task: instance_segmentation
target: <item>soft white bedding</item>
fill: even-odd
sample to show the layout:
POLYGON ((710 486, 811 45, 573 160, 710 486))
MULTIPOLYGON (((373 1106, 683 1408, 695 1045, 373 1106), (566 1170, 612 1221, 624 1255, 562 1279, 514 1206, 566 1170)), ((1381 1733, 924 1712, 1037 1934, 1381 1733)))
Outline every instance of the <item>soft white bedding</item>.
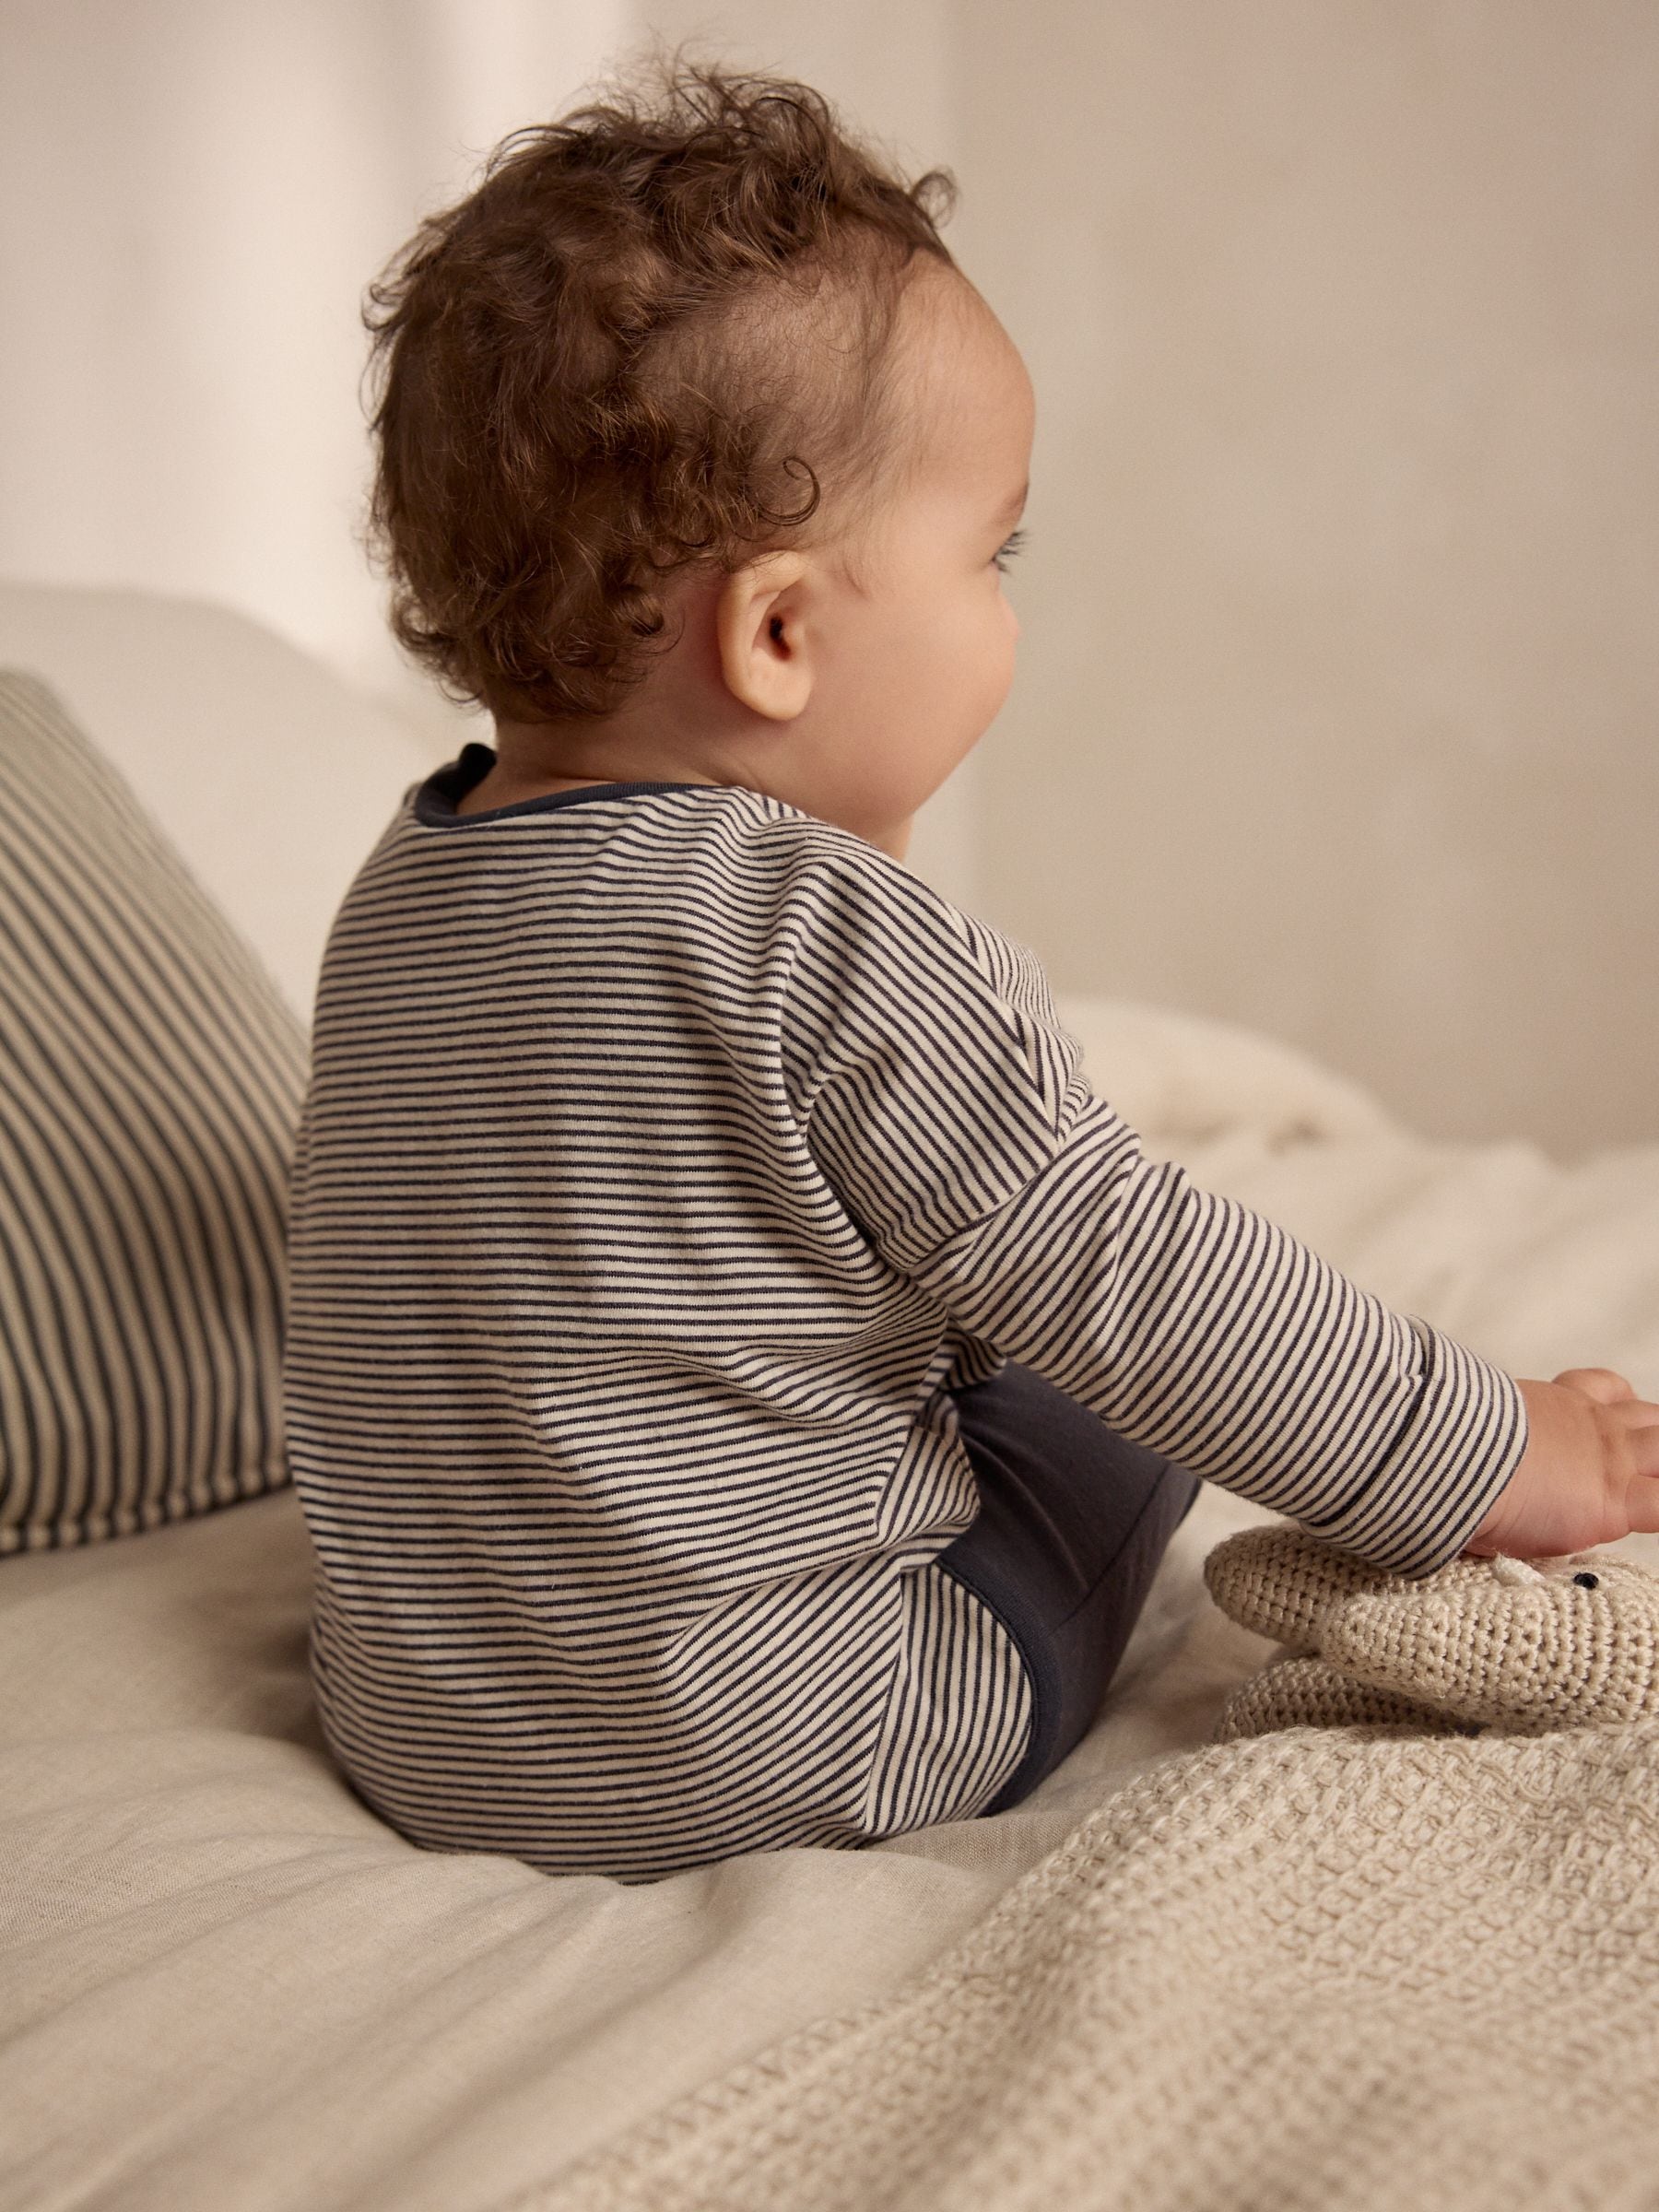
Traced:
MULTIPOLYGON (((0 2207, 328 2212, 335 2206, 491 2211, 802 2024, 890 1993, 974 1926, 1005 1890, 1132 1776, 1205 1742, 1229 1688, 1273 1652, 1213 1609, 1198 1579, 1201 1559, 1223 1534, 1268 1516, 1211 1487, 1179 1534, 1096 1728, 1034 1797, 1009 1814, 900 1837, 863 1853, 784 1852, 641 1887, 546 1878, 506 1858, 425 1853, 406 1844, 356 1801, 327 1761, 312 1713, 303 1663, 309 1553, 293 1498, 280 1496, 97 1548, 0 1562, 0 2207)), ((1294 1054, 1223 1026, 1124 1006, 1066 1001, 1097 1088, 1201 1181, 1270 1213, 1373 1290, 1523 1374, 1594 1361, 1622 1367, 1645 1394, 1659 1394, 1659 1145, 1558 1165, 1528 1146, 1432 1147, 1394 1125, 1362 1094, 1294 1054)), ((1653 1537, 1618 1547, 1653 1560, 1653 1537)))

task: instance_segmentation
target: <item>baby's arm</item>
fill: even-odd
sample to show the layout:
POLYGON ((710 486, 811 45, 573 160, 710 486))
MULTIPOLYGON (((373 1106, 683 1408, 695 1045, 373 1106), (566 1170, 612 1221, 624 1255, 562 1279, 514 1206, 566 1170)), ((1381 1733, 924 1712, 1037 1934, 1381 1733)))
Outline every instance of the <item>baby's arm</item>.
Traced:
POLYGON ((1529 1441, 1513 1475, 1465 1547, 1466 1556, 1557 1557, 1617 1540, 1630 1532, 1659 1533, 1659 1405, 1639 1400, 1626 1379, 1606 1369, 1566 1370, 1552 1382, 1519 1381, 1528 1417, 1529 1441))
POLYGON ((1177 1163, 1147 1159, 1132 1132, 1097 1098, 1078 1112, 1052 1159, 1005 1205, 924 1254, 907 1252, 901 1233, 887 1239, 890 1256, 965 1328, 1088 1406, 1117 1431, 1376 1564, 1411 1578, 1426 1576, 1462 1552, 1512 1480, 1528 1439, 1525 1396, 1509 1376, 1422 1320, 1395 1312, 1266 1218, 1194 1183, 1177 1163))
POLYGON ((786 1077, 818 1164, 866 1242, 947 1311, 963 1331, 1045 1376, 1126 1436, 1394 1572, 1423 1578, 1478 1542, 1511 1549, 1562 1541, 1571 1549, 1658 1522, 1650 1496, 1653 1408, 1615 1411, 1569 1383, 1521 1385, 1422 1319, 1395 1312, 1262 1216, 1194 1184, 1177 1163, 1146 1158, 1136 1135, 1091 1088, 1031 957, 891 865, 834 849, 800 866, 778 943, 788 955, 782 1030, 786 1077), (1534 1402, 1543 1432, 1529 1453, 1534 1402))

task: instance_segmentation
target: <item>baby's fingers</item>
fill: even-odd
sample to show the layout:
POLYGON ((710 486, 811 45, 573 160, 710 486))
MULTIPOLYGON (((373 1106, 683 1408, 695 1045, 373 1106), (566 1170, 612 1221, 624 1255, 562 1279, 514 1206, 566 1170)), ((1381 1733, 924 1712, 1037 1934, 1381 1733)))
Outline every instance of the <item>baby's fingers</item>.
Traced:
POLYGON ((1622 1516, 1631 1533, 1659 1534, 1659 1406, 1632 1398, 1602 1407, 1600 1418, 1610 1446, 1608 1456, 1613 1495, 1619 1499, 1622 1516))
POLYGON ((1659 1405, 1632 1398, 1605 1407, 1603 1418, 1621 1431, 1636 1471, 1645 1475, 1659 1476, 1659 1405))
POLYGON ((1599 1403, 1609 1405, 1634 1398, 1633 1389, 1629 1381, 1613 1371, 1601 1368, 1585 1368, 1563 1371, 1553 1378, 1556 1385, 1572 1388, 1599 1403))

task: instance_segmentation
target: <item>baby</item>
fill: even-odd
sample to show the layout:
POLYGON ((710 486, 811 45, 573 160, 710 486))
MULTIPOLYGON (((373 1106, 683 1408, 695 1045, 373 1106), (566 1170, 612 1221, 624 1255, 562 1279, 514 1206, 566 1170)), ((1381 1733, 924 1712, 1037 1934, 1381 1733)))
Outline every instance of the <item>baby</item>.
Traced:
POLYGON ((939 239, 947 176, 904 185, 802 85, 675 65, 665 80, 509 139, 471 196, 428 222, 372 296, 378 366, 376 521, 401 641, 495 729, 407 794, 342 905, 324 958, 293 1192, 287 1393, 293 1469, 317 1555, 312 1667, 327 1740, 364 1801, 420 1844, 510 1853, 546 1871, 645 1881, 760 1848, 843 1847, 1018 1804, 1065 1757, 1095 1716, 1172 1530, 1207 1477, 1376 1564, 1420 1578, 1464 1553, 1561 1554, 1659 1526, 1659 1411, 1603 1369, 1518 1383, 1421 1320, 1394 1313, 1270 1223, 1155 1160, 1088 1081, 1034 958, 903 866, 912 818, 984 732, 1010 688, 1018 625, 1001 586, 1027 494, 1034 401, 1020 355, 939 239))

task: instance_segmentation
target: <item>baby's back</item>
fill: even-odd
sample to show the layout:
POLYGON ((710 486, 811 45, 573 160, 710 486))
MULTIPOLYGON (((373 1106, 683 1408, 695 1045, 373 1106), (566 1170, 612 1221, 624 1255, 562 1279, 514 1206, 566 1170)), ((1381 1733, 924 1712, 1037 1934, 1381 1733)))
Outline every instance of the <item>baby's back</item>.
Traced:
MULTIPOLYGON (((915 1574, 973 1515, 973 1482, 942 1391, 1000 1364, 879 1257, 828 1183, 808 1141, 814 1036, 833 1024, 832 960, 803 924, 825 839, 862 854, 858 841, 759 794, 717 786, 599 786, 488 815, 455 814, 468 757, 408 796, 338 913, 324 963, 294 1182, 287 1388, 292 1466, 319 1559, 312 1656, 321 1712, 334 1751, 368 1801, 418 1842, 510 1852, 548 1870, 643 1877, 779 1843, 857 1844, 882 1831, 884 1747, 894 1740, 895 1677, 912 1626, 915 1574)), ((971 1713, 933 1734, 935 1771, 905 1801, 931 1818, 985 1791, 1019 1747, 973 1735, 971 1713)), ((1006 1669, 996 1624, 975 1618, 957 1628, 1006 1669)))

